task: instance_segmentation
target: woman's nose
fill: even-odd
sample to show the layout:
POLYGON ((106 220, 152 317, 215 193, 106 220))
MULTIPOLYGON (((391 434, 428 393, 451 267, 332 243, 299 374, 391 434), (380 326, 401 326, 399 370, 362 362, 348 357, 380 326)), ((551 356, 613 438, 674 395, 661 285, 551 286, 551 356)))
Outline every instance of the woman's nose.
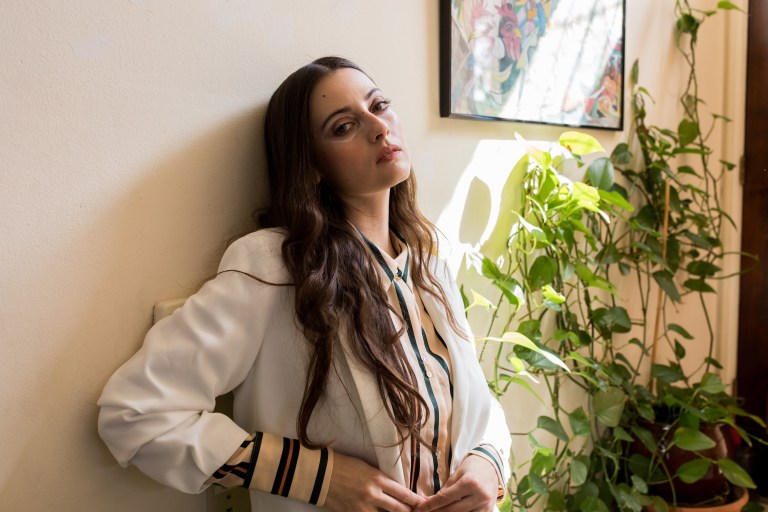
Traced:
POLYGON ((371 142, 378 142, 380 139, 385 138, 389 135, 390 131, 389 125, 386 120, 381 117, 377 116, 373 114, 370 114, 370 120, 369 137, 371 142))

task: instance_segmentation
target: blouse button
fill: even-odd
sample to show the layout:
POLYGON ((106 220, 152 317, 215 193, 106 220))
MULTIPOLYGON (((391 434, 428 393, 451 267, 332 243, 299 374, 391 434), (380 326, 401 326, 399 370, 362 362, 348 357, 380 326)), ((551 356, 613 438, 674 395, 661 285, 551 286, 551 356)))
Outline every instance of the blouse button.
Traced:
POLYGON ((428 378, 432 378, 432 376, 433 376, 431 371, 427 370, 426 373, 426 377, 428 378))

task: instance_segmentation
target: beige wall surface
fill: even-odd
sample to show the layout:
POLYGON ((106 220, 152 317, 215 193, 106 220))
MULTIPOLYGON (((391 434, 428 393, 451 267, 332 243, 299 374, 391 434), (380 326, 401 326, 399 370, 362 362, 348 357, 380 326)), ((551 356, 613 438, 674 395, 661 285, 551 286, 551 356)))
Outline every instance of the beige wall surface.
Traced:
MULTIPOLYGON (((227 240, 252 228, 250 212, 265 200, 261 123, 267 99, 279 82, 293 69, 323 54, 340 54, 360 63, 394 101, 403 123, 420 183, 422 208, 443 230, 451 243, 453 264, 487 227, 488 215, 481 209, 463 212, 471 183, 493 185, 518 149, 511 140, 516 130, 530 140, 554 140, 562 129, 535 125, 443 119, 438 116, 438 1, 282 0, 81 0, 72 2, 4 0, 0 5, 0 292, 0 388, 0 510, 204 511, 204 499, 165 489, 132 469, 120 470, 96 434, 96 400, 108 376, 141 345, 155 301, 190 293, 213 272, 227 240)), ((675 116, 675 91, 681 85, 680 64, 672 49, 671 0, 627 1, 627 63, 640 58, 642 80, 657 100, 651 108, 661 124, 675 116)), ((721 137, 723 153, 737 161, 743 139, 743 22, 732 15, 715 18, 705 29, 702 85, 710 107, 735 119, 735 131, 721 137)), ((733 288, 722 292, 722 329, 733 329, 733 288)), ((738 182, 725 184, 730 208, 740 208, 738 182)), ((626 133, 594 132, 608 148, 625 138, 626 133)), ((513 430, 519 421, 517 397, 507 399, 513 430)), ((732 344, 720 347, 726 361, 732 344)))

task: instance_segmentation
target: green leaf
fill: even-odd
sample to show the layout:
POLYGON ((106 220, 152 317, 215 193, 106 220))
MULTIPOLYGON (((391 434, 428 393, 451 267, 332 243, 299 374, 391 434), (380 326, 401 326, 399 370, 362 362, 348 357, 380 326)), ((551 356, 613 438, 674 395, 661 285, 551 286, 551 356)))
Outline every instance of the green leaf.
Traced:
POLYGON ((633 438, 629 434, 624 428, 618 426, 613 429, 613 435, 614 439, 621 441, 632 442, 633 438))
POLYGON ((715 441, 700 431, 683 427, 679 427, 675 432, 673 439, 674 444, 683 450, 694 451, 699 451, 709 449, 715 446, 715 441))
POLYGON ((464 286, 463 283, 460 287, 460 293, 463 305, 465 311, 469 308, 470 304, 468 299, 464 290, 464 286))
POLYGON ((694 291, 705 293, 713 293, 716 291, 703 279, 689 279, 684 282, 684 287, 694 291))
POLYGON ((617 497, 615 490, 614 493, 623 510, 628 509, 634 512, 642 512, 642 506, 639 501, 631 492, 631 490, 628 485, 624 483, 621 483, 617 486, 612 486, 613 488, 618 490, 617 497))
POLYGON ((560 422, 550 417, 546 416, 538 416, 537 426, 547 431, 552 434, 559 439, 565 442, 568 442, 568 437, 565 431, 560 422))
POLYGON ((534 343, 524 335, 519 332, 506 332, 501 338, 495 337, 488 337, 480 338, 480 342, 485 340, 509 343, 520 346, 542 356, 551 363, 562 368, 566 371, 570 371, 566 364, 556 356, 548 351, 541 348, 534 343))
MULTIPOLYGON (((506 374, 502 374, 499 378, 500 381, 507 382, 510 384, 515 384, 521 386, 537 399, 542 405, 545 404, 543 399, 531 386, 528 381, 523 378, 515 376, 510 376, 506 374)), ((508 386, 505 386, 503 391, 507 389, 508 386)), ((526 371, 526 375, 530 376, 526 371)))
POLYGON ((577 486, 581 486, 586 482, 588 474, 588 469, 585 464, 577 459, 572 459, 570 462, 569 469, 571 480, 573 485, 577 486))
POLYGON ((593 398, 593 403, 596 417, 599 422, 605 426, 610 427, 614 427, 618 426, 624 407, 625 394, 618 388, 612 387, 605 391, 601 391, 595 394, 593 398))
POLYGON ((668 512, 669 510, 668 504, 664 500, 664 499, 658 496, 652 496, 651 499, 653 502, 654 512, 668 512))
POLYGON ((729 459, 718 459, 717 464, 720 469, 728 481, 735 485, 751 489, 755 489, 756 487, 752 479, 744 469, 734 461, 729 459))
POLYGON ((684 338, 688 340, 692 340, 693 336, 685 329, 679 325, 674 323, 670 323, 667 327, 669 331, 673 331, 679 334, 684 338))
POLYGON ((643 494, 648 494, 648 486, 645 480, 636 475, 631 475, 631 480, 633 485, 632 488, 643 494))
POLYGON ((688 33, 695 36, 697 30, 701 22, 696 18, 689 14, 683 14, 678 20, 676 25, 678 30, 684 33, 688 33))
POLYGON ((579 509, 580 512, 609 512, 609 510, 605 503, 598 498, 590 496, 589 495, 582 503, 579 509))
POLYGON ((765 512, 765 510, 763 506, 758 503, 754 501, 751 501, 746 504, 741 510, 741 512, 765 512))
POLYGON ((581 280, 585 285, 589 286, 593 284, 595 280, 595 275, 588 266, 581 262, 576 261, 575 264, 575 269, 576 273, 581 280))
POLYGON ((720 377, 714 374, 710 373, 705 373, 700 383, 700 387, 701 391, 711 394, 717 394, 725 391, 725 386, 720 377))
POLYGON ((499 279, 503 277, 502 273, 496 264, 487 257, 483 255, 481 267, 481 271, 483 276, 489 279, 499 279))
POLYGON ((705 357, 705 362, 713 366, 718 369, 723 369, 723 366, 717 360, 713 358, 707 357, 706 359, 705 357))
POLYGON ((609 265, 620 261, 622 257, 621 253, 615 244, 610 243, 610 244, 604 246, 598 254, 598 261, 603 265, 609 265))
POLYGON ((684 165, 685 166, 680 166, 678 169, 678 173, 683 174, 687 174, 691 175, 696 176, 698 177, 699 175, 694 169, 694 168, 690 166, 684 165))
POLYGON ((631 160, 632 155, 628 147, 627 143, 622 142, 622 143, 617 144, 611 154, 611 160, 616 164, 628 164, 631 160))
POLYGON ((586 265, 580 262, 576 262, 574 266, 577 274, 583 283, 589 287, 594 287, 602 289, 614 294, 615 294, 615 286, 610 282, 598 276, 586 265))
POLYGON ((654 364, 652 366, 652 376, 657 379, 667 384, 671 384, 684 379, 685 378, 679 367, 666 365, 654 364))
POLYGON ((692 261, 687 265, 686 270, 691 274, 705 277, 706 276, 712 276, 721 270, 721 268, 709 262, 703 261, 692 261))
POLYGON ((528 277, 531 289, 535 290, 540 288, 543 286, 552 282, 557 272, 558 267, 557 262, 555 259, 545 255, 541 255, 535 260, 530 269, 528 277))
POLYGON ((707 250, 714 248, 712 244, 704 238, 688 230, 687 230, 682 234, 688 239, 697 247, 707 250))
POLYGON ((506 299, 515 308, 515 312, 525 301, 525 293, 521 285, 515 279, 505 277, 505 278, 492 281, 495 286, 500 289, 506 299))
POLYGON ((529 478, 531 490, 535 493, 541 495, 549 495, 549 490, 542 478, 538 475, 534 473, 529 473, 529 478))
POLYGON ((519 133, 515 133, 516 139, 522 143, 525 148, 526 152, 543 170, 548 170, 552 162, 552 156, 550 152, 541 150, 531 144, 522 137, 519 133))
POLYGON ((682 481, 688 484, 694 483, 704 477, 708 470, 711 464, 711 460, 700 458, 685 463, 678 467, 676 474, 682 481))
POLYGON ((732 2, 723 0, 718 2, 717 7, 718 9, 729 10, 737 10, 743 12, 745 12, 732 2))
POLYGON ((658 218, 655 209, 650 205, 644 205, 638 212, 634 218, 642 228, 649 229, 654 229, 658 222, 658 218))
POLYGON ((633 212, 634 208, 620 193, 616 191, 612 191, 598 190, 599 195, 602 201, 606 203, 611 204, 618 207, 623 209, 629 212, 633 212))
POLYGON ((668 270, 660 270, 653 273, 653 277, 656 282, 669 297, 675 302, 680 302, 681 298, 676 286, 674 285, 673 276, 668 270))
POLYGON ((567 341, 574 344, 578 346, 580 344, 580 340, 577 334, 571 331, 567 331, 562 329, 557 329, 553 335, 553 340, 558 342, 567 341))
POLYGON ((651 471, 652 467, 650 459, 638 453, 634 453, 629 457, 628 466, 631 473, 640 476, 646 480, 646 481, 651 480, 651 471))
POLYGON ((612 332, 623 333, 631 332, 631 322, 625 308, 617 306, 610 308, 599 308, 593 311, 592 315, 592 319, 600 330, 608 337, 612 332))
POLYGON ((649 421, 655 421, 655 414, 653 408, 649 404, 645 403, 639 403, 637 407, 638 414, 643 418, 649 421))
POLYGON ((604 157, 602 157, 593 161, 588 167, 587 174, 590 184, 602 190, 608 191, 612 187, 615 178, 614 174, 615 174, 613 165, 609 159, 604 157))
POLYGON ((561 304, 565 302, 565 297, 561 294, 554 290, 551 285, 547 284, 542 289, 542 295, 548 300, 556 304, 561 304))
POLYGON ((646 447, 650 453, 655 453, 657 448, 657 444, 656 440, 653 435, 650 431, 637 425, 632 425, 631 430, 635 437, 640 440, 642 444, 646 447))
POLYGON ((565 498, 562 491, 556 489, 551 491, 548 497, 547 502, 546 510, 556 512, 565 510, 566 504, 565 498))
POLYGON ((585 155, 597 152, 605 152, 605 150, 598 140, 594 137, 585 133, 574 131, 566 131, 560 135, 558 143, 569 150, 573 155, 585 155))
POLYGON ((630 80, 632 84, 636 84, 638 83, 639 75, 639 66, 638 59, 636 59, 633 63, 631 70, 630 76, 630 80))
POLYGON ((525 371, 525 366, 523 361, 511 354, 507 357, 507 361, 511 364, 513 370, 517 373, 521 373, 525 371))
POLYGON ((685 427, 696 430, 699 430, 700 425, 701 421, 697 415, 690 411, 680 412, 679 419, 679 426, 685 427))
POLYGON ((568 415, 569 423, 572 431, 575 435, 587 437, 591 434, 591 426, 590 421, 582 407, 581 406, 568 415))
POLYGON ((541 321, 534 319, 526 320, 522 322, 518 325, 517 332, 522 334, 529 339, 535 341, 540 341, 542 336, 541 331, 541 321))
POLYGON ((679 360, 684 358, 686 354, 686 351, 682 344, 677 340, 675 340, 674 348, 674 352, 677 359, 679 360))
POLYGON ((490 301, 486 298, 478 293, 476 291, 472 290, 473 301, 467 309, 471 308, 475 306, 479 306, 491 310, 495 310, 496 306, 490 301))
POLYGON ((498 505, 499 512, 513 512, 513 502, 511 498, 507 495, 502 503, 498 505))
POLYGON ((555 466, 557 462, 557 459, 550 449, 546 450, 537 449, 531 461, 531 468, 529 472, 538 475, 544 475, 550 472, 555 466))
POLYGON ((588 204, 596 205, 599 202, 600 198, 597 188, 581 182, 573 182, 573 196, 579 203, 583 207, 588 204))
POLYGON ((699 134, 699 125, 694 121, 687 119, 683 119, 680 123, 678 129, 680 146, 686 146, 694 141, 699 134))

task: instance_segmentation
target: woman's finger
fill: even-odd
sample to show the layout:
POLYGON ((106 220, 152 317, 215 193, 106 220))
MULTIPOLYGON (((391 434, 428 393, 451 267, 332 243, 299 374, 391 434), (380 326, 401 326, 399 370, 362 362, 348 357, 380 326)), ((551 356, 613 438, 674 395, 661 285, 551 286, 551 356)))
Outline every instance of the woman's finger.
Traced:
POLYGON ((376 504, 379 509, 388 512, 411 512, 413 509, 413 507, 404 503, 393 497, 383 492, 382 492, 376 504))
POLYGON ((381 488, 384 494, 390 497, 400 503, 406 506, 405 511, 409 512, 416 507, 425 501, 425 498, 413 492, 405 486, 401 485, 394 481, 384 477, 380 483, 381 488))
POLYGON ((466 493, 457 482, 449 487, 444 487, 436 494, 426 499, 420 506, 416 508, 414 512, 430 512, 439 510, 458 501, 467 495, 466 493))

